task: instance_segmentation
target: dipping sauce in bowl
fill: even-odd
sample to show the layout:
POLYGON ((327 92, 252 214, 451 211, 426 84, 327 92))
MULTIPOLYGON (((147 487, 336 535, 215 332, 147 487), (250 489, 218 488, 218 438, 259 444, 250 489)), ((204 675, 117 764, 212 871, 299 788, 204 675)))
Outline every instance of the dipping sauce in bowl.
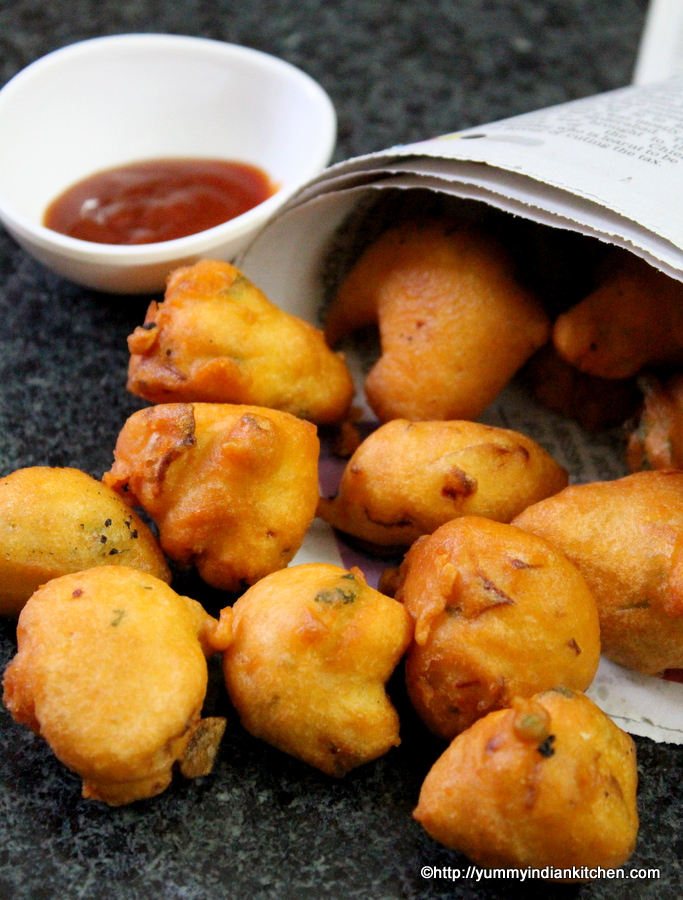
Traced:
POLYGON ((330 98, 310 76, 286 62, 250 48, 202 38, 165 34, 134 34, 99 37, 56 50, 22 70, 0 89, 0 220, 20 245, 51 270, 88 288, 119 294, 163 292, 169 272, 203 258, 232 260, 245 250, 261 229, 301 187, 320 174, 333 152, 337 122, 330 98), (46 209, 68 188, 94 173, 102 173, 132 161, 245 161, 268 175, 267 199, 231 219, 221 212, 221 223, 193 224, 194 233, 179 237, 167 234, 142 237, 147 243, 116 244, 111 236, 81 239, 45 226, 46 209))
POLYGON ((193 235, 228 221, 255 207, 273 195, 277 189, 263 169, 245 163, 214 159, 181 159, 150 160, 125 165, 94 174, 68 188, 48 206, 44 218, 44 226, 65 235, 94 243, 127 245, 156 243, 193 235))

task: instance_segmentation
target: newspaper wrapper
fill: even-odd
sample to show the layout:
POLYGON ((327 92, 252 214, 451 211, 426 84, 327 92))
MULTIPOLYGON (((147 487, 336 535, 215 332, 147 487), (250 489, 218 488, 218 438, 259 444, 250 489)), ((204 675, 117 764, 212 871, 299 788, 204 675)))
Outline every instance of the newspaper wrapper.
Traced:
MULTIPOLYGON (((350 160, 329 168, 291 199, 237 261, 247 275, 284 309, 317 323, 324 293, 323 268, 342 226, 359 206, 383 191, 421 188, 464 200, 474 200, 534 222, 587 235, 635 253, 670 276, 683 281, 683 89, 683 76, 664 83, 631 87, 460 132, 350 160)), ((568 469, 572 483, 617 478, 627 474, 621 440, 612 433, 590 437, 576 424, 544 409, 512 382, 483 415, 481 421, 524 432, 534 438, 568 469)), ((638 675, 604 659, 588 695, 625 730, 660 741, 683 743, 683 685, 638 675)), ((320 561, 359 566, 375 585, 383 563, 362 556, 340 542, 325 524, 317 520, 295 562, 320 561)), ((321 489, 328 495, 334 492, 343 464, 324 454, 321 464, 321 489)), ((360 401, 363 395, 361 366, 352 358, 360 401)))

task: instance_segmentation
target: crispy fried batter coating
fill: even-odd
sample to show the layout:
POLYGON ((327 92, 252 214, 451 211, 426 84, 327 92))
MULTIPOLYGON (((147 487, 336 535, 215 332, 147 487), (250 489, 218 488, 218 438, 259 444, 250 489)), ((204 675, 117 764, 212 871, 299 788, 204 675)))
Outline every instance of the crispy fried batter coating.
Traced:
POLYGON ((561 358, 552 344, 548 344, 531 357, 523 371, 523 380, 538 401, 550 409, 577 421, 588 431, 595 432, 621 425, 638 411, 643 399, 635 378, 619 379, 600 378, 581 371, 561 358))
POLYGON ((317 500, 319 443, 314 425, 283 412, 258 407, 199 403, 195 404, 164 404, 136 412, 126 422, 117 441, 114 466, 102 479, 132 505, 140 505, 153 517, 159 528, 161 546, 170 557, 182 565, 196 565, 202 578, 211 586, 236 591, 242 582, 250 584, 288 564, 296 553, 315 514, 317 500))
POLYGON ((598 666, 600 651, 599 623, 595 602, 583 577, 567 559, 548 542, 508 525, 477 517, 466 517, 445 524, 432 535, 421 539, 408 551, 400 570, 400 585, 395 598, 404 602, 415 623, 415 639, 406 660, 406 680, 411 701, 428 728, 448 741, 488 712, 508 706, 514 696, 528 696, 560 683, 582 691, 590 685, 598 666))
POLYGON ((53 578, 99 565, 125 565, 145 571, 166 582, 170 582, 170 574, 161 551, 148 527, 110 488, 81 471, 71 468, 29 467, 14 472, 0 480, 0 533, 2 537, 2 552, 0 556, 0 615, 17 615, 25 603, 38 587, 53 578))
POLYGON ((490 713, 454 740, 426 777, 414 816, 435 840, 468 856, 476 864, 486 867, 522 867, 566 869, 570 872, 551 872, 551 879, 574 880, 573 867, 619 868, 633 853, 638 830, 636 798, 637 776, 634 742, 585 696, 559 687, 526 700, 514 700, 513 708, 490 713))
POLYGON ((567 472, 536 443, 525 435, 508 430, 466 421, 411 422, 398 419, 381 426, 362 443, 345 468, 337 498, 319 500, 318 515, 340 530, 379 547, 408 546, 421 535, 430 533, 447 521, 463 515, 480 515, 507 522, 529 505, 564 488, 567 483, 567 472))
POLYGON ((600 618, 602 652, 616 662, 649 675, 661 674, 667 669, 683 667, 683 473, 672 469, 637 473, 614 481, 571 486, 555 496, 535 504, 513 520, 514 525, 545 538, 562 550, 584 575, 595 598, 600 618))
POLYGON ((116 806, 158 794, 170 784, 174 762, 183 759, 198 727, 207 684, 206 655, 226 646, 230 638, 230 612, 222 614, 220 626, 195 600, 177 595, 168 585, 148 574, 125 566, 103 566, 53 579, 30 598, 18 619, 18 652, 4 673, 4 702, 14 718, 42 736, 62 763, 83 777, 83 796, 116 806))
POLYGON ((257 405, 282 410, 322 425, 344 419, 355 389, 343 356, 330 350, 321 332, 303 320, 279 309, 235 267, 225 262, 203 260, 193 266, 175 270, 169 278, 164 303, 151 303, 143 326, 136 328, 128 340, 130 355, 128 390, 155 403, 178 402, 213 402, 257 405))
POLYGON ((683 360, 683 284, 669 277, 627 251, 614 251, 598 288, 578 304, 558 318, 553 328, 553 342, 560 355, 582 371, 605 378, 626 378, 635 374, 645 365, 651 363, 669 363, 683 360))
POLYGON ((346 570, 322 563, 296 566, 268 576, 246 592, 234 605, 234 641, 224 655, 224 672, 228 691, 245 728, 252 734, 333 776, 342 776, 352 768, 375 759, 400 743, 398 717, 385 692, 385 685, 411 639, 412 627, 404 606, 369 587, 359 569, 346 570))
POLYGON ((677 373, 664 383, 651 375, 638 379, 644 394, 644 406, 638 425, 630 435, 626 455, 627 462, 631 471, 637 471, 646 464, 653 469, 672 468, 683 469, 683 373, 677 373))
POLYGON ((512 262, 497 240, 471 226, 440 220, 405 223, 388 230, 364 253, 344 281, 329 312, 326 334, 332 346, 353 328, 378 320, 383 354, 366 378, 366 396, 381 422, 400 417, 413 420, 474 419, 484 410, 530 355, 550 338, 550 322, 539 301, 515 281, 512 262))

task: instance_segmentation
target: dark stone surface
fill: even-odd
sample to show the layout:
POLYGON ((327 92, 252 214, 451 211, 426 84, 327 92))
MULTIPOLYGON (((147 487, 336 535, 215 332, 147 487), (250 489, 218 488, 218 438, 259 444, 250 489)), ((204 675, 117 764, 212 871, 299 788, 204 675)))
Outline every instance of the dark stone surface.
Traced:
POLYGON ((201 36, 243 44, 283 57, 318 79, 332 97, 339 115, 338 159, 417 140, 618 87, 630 81, 647 0, 252 0, 251 4, 232 0, 111 0, 1 0, 0 5, 0 79, 6 79, 34 59, 65 44, 99 35, 134 32, 165 32, 201 36))
MULTIPOLYGON (((79 781, 60 764, 41 741, 0 712, 0 897, 4 900, 88 900, 268 898, 341 898, 371 900, 426 898, 675 898, 683 894, 680 777, 683 748, 638 739, 642 828, 632 867, 662 867, 660 881, 600 882, 582 886, 423 880, 421 865, 461 867, 466 861, 432 842, 410 816, 424 775, 442 748, 409 711, 398 679, 393 690, 402 715, 404 743, 385 757, 337 782, 245 735, 228 705, 214 666, 207 710, 227 713, 231 722, 213 776, 193 782, 177 782, 157 799, 114 810, 81 799, 79 781)), ((335 101, 341 121, 337 159, 491 120, 625 84, 630 77, 643 18, 645 0, 433 0, 256 0, 250 4, 215 0, 70 0, 0 1, 0 80, 51 49, 94 35, 140 31, 185 33, 235 41, 285 57, 320 80, 335 101)), ((0 475, 31 464, 74 465, 98 477, 110 466, 112 449, 123 420, 141 404, 125 393, 126 335, 141 321, 148 298, 111 298, 68 284, 34 263, 3 234, 0 238, 0 475)), ((0 625, 0 664, 14 653, 14 624, 0 625)))

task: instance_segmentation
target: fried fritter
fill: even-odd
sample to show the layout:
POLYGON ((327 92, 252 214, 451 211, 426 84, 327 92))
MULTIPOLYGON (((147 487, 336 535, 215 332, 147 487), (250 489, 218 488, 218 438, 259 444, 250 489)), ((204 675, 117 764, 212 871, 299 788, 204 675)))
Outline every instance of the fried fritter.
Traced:
POLYGON ((102 479, 132 505, 140 505, 152 516, 159 528, 161 546, 169 556, 183 566, 196 565, 202 578, 211 586, 233 591, 287 565, 296 553, 315 514, 317 500, 319 443, 314 425, 283 412, 257 407, 199 403, 195 404, 164 404, 136 412, 126 421, 116 444, 114 466, 102 479))
MULTIPOLYGON (((637 772, 634 742, 585 696, 559 687, 526 700, 515 699, 513 708, 490 713, 456 738, 431 769, 423 785, 414 816, 435 840, 463 853, 477 865, 485 867, 552 867, 553 871, 543 876, 561 880, 577 880, 573 867, 614 868, 621 866, 633 852, 639 827, 636 802, 637 772)), ((598 874, 580 873, 577 879, 586 880, 598 874)))
POLYGON ((627 251, 615 250, 605 268, 601 282, 595 291, 557 319, 553 331, 553 341, 559 355, 582 371, 605 378, 626 378, 635 374, 644 366, 651 363, 669 363, 683 361, 683 284, 659 271, 627 251))
POLYGON ((677 373, 665 382, 660 381, 652 375, 638 379, 644 394, 644 406, 638 425, 629 437, 626 456, 627 462, 631 471, 637 471, 646 464, 653 469, 672 468, 683 469, 683 373, 677 373))
POLYGON ((162 553, 148 527, 112 490, 83 472, 72 468, 28 467, 14 472, 0 480, 0 532, 2 536, 2 552, 0 556, 0 615, 16 615, 38 587, 53 578, 99 565, 125 565, 145 571, 166 582, 170 582, 170 574, 162 553))
MULTIPOLYGON (((196 734, 205 728, 200 717, 207 686, 206 655, 225 648, 230 639, 230 611, 222 614, 220 626, 196 601, 178 595, 163 582, 146 573, 124 566, 102 566, 57 578, 40 588, 27 602, 17 624, 18 651, 4 674, 4 702, 15 720, 27 726, 46 740, 58 759, 83 778, 83 796, 116 806, 156 795, 170 784, 173 764, 184 759, 196 734)), ((194 769, 194 774, 209 774, 205 766, 194 769)))
POLYGON ((342 776, 352 768, 377 758, 399 743, 399 719, 385 692, 385 685, 410 641, 413 629, 404 606, 369 587, 359 569, 346 570, 322 563, 296 566, 268 576, 246 592, 234 605, 234 640, 224 655, 224 671, 228 692, 245 728, 252 734, 333 776, 342 776))
POLYGON ((567 483, 567 472, 534 441, 520 433, 468 421, 414 422, 398 419, 382 425, 365 440, 346 465, 338 495, 333 500, 320 499, 317 514, 339 530, 379 547, 408 546, 421 535, 430 533, 445 522, 462 515, 480 515, 507 522, 529 505, 564 488, 567 483))
POLYGON ((448 741, 490 711, 508 706, 514 696, 526 697, 560 683, 582 691, 590 685, 598 666, 600 651, 599 623, 595 602, 583 577, 564 556, 546 541, 511 526, 478 517, 465 517, 443 524, 433 535, 420 539, 411 547, 400 569, 396 599, 404 603, 415 623, 415 639, 406 659, 406 680, 411 701, 428 728, 448 741))
POLYGON ((365 389, 369 403, 382 423, 398 417, 414 420, 474 419, 484 410, 530 355, 550 338, 550 322, 539 301, 515 281, 512 261, 495 239, 476 228, 446 220, 404 223, 387 231, 362 255, 341 286, 329 312, 325 331, 331 346, 353 329, 378 320, 383 355, 366 378, 365 389))
POLYGON ((571 486, 555 496, 533 505, 513 520, 513 524, 550 541, 564 552, 583 574, 595 598, 600 618, 602 652, 615 662, 648 675, 662 674, 666 669, 683 667, 683 471, 661 470, 637 473, 614 481, 571 486))
POLYGON ((523 381, 539 402, 552 410, 577 421, 588 431, 595 432, 621 425, 638 411, 643 399, 635 378, 617 379, 600 378, 581 371, 561 358, 551 343, 536 353, 528 362, 523 372, 523 381))
POLYGON ((130 354, 128 390, 155 403, 180 402, 210 402, 251 404, 285 411, 320 424, 329 424, 345 418, 355 389, 342 355, 330 351, 321 332, 308 323, 278 308, 235 267, 225 262, 203 260, 193 266, 175 270, 169 278, 164 303, 151 303, 144 323, 128 339, 130 354))

